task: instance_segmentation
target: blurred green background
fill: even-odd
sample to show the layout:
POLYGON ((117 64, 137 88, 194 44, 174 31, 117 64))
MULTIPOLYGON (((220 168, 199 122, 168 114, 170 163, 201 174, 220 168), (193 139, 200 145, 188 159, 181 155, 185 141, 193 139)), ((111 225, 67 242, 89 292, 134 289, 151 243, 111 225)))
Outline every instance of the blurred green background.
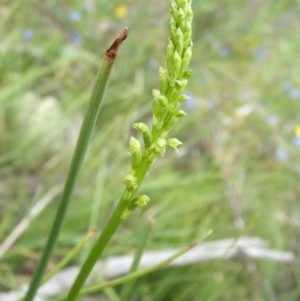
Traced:
MULTIPOLYGON (((283 300, 300 300, 299 246, 300 208, 299 204, 300 142, 300 60, 299 56, 300 0, 219 0, 193 0, 194 20, 193 27, 194 53, 191 65, 193 72, 186 94, 191 98, 182 105, 188 116, 177 124, 171 135, 185 142, 178 153, 170 151, 154 165, 140 191, 151 196, 151 202, 144 214, 136 213, 119 229, 104 256, 132 253, 146 230, 146 218, 150 215, 154 217, 155 223, 147 248, 156 250, 180 247, 203 236, 210 228, 215 232, 206 240, 215 240, 229 237, 256 236, 267 240, 271 248, 293 251, 296 256, 295 262, 288 264, 240 259, 203 263, 185 267, 167 269, 137 281, 131 300, 283 300)), ((153 0, 101 1, 1 0, 0 9, 0 242, 4 240, 19 222, 47 192, 63 183, 94 79, 103 54, 123 26, 129 26, 129 37, 123 45, 114 70, 101 112, 100 121, 94 134, 55 254, 52 266, 92 228, 101 229, 123 189, 122 179, 129 169, 128 138, 135 133, 131 128, 133 122, 149 122, 151 114, 151 91, 159 85, 158 67, 164 63, 168 31, 168 1, 153 0)), ((0 285, 2 292, 28 282, 45 243, 57 205, 58 197, 40 214, 0 261, 0 285)), ((78 256, 73 263, 82 261, 83 256, 78 256)))

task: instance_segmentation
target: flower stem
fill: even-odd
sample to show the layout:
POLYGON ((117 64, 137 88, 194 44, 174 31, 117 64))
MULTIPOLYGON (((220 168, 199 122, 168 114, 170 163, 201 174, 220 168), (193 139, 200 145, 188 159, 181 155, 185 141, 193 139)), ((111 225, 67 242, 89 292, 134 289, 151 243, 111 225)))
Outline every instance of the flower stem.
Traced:
MULTIPOLYGON (((139 186, 137 186, 134 190, 129 193, 127 189, 125 189, 117 205, 108 221, 105 225, 104 228, 96 241, 87 258, 83 264, 65 300, 66 301, 71 301, 75 300, 86 280, 93 268, 96 262, 99 258, 113 235, 121 223, 124 219, 124 214, 128 205, 133 198, 136 191, 138 190, 139 186)), ((145 166, 142 171, 139 175, 138 182, 140 184, 144 177, 146 172, 149 168, 149 165, 145 164, 145 166)))

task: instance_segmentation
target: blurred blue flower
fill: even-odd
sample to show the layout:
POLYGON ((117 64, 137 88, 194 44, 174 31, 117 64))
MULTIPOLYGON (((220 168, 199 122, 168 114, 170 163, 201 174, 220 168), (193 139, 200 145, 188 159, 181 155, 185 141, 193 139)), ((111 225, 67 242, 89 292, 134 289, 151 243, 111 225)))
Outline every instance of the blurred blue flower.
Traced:
POLYGON ((287 81, 286 80, 283 84, 283 89, 286 93, 287 92, 292 88, 293 88, 293 86, 291 82, 287 81))
POLYGON ((280 147, 279 146, 276 150, 275 155, 278 160, 282 162, 286 162, 289 158, 288 159, 288 155, 284 149, 280 147))
POLYGON ((295 99, 299 99, 300 97, 300 90, 295 87, 291 82, 285 82, 283 85, 283 90, 290 98, 295 99))
POLYGON ((82 18, 81 13, 77 11, 73 10, 68 13, 68 18, 73 22, 80 22, 82 18))
POLYGON ((22 34, 22 37, 23 41, 27 42, 33 39, 34 35, 34 32, 30 29, 25 29, 22 34))
POLYGON ((294 145, 298 148, 300 148, 300 136, 296 135, 295 137, 294 135, 294 140, 293 141, 294 145))
POLYGON ((278 123, 279 119, 278 115, 276 114, 271 114, 267 116, 267 123, 272 126, 278 123))
POLYGON ((265 46, 262 46, 258 47, 255 54, 255 58, 257 62, 261 62, 266 58, 267 52, 267 47, 265 46))
POLYGON ((192 93, 188 92, 184 94, 189 97, 188 98, 184 103, 184 107, 188 110, 192 110, 196 108, 198 105, 198 101, 194 95, 192 93))
POLYGON ((293 99, 299 99, 300 97, 300 91, 298 89, 294 88, 289 91, 289 96, 293 99))
POLYGON ((79 33, 75 32, 73 33, 72 34, 70 39, 72 44, 76 46, 81 46, 83 42, 82 37, 79 33))
POLYGON ((231 53, 232 51, 229 47, 223 46, 221 48, 220 46, 219 53, 221 57, 228 57, 231 53))
POLYGON ((158 64, 157 60, 153 58, 150 58, 147 63, 148 63, 148 66, 152 68, 157 68, 158 64))

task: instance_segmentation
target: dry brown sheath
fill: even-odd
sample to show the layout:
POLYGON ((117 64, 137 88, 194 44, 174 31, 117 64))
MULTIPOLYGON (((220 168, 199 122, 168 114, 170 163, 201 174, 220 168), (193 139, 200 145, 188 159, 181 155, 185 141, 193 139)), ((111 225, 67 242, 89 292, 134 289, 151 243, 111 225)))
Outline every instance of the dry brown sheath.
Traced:
POLYGON ((122 42, 127 38, 128 34, 128 27, 125 27, 119 34, 118 36, 113 43, 109 49, 107 50, 105 55, 106 59, 112 62, 114 61, 118 53, 119 48, 122 42))

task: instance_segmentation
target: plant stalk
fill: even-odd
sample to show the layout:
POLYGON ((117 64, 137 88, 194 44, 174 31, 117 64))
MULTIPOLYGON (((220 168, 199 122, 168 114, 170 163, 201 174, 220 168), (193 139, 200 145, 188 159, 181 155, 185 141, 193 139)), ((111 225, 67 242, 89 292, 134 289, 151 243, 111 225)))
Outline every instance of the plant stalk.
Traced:
POLYGON ((23 300, 26 301, 32 301, 37 291, 51 256, 63 223, 66 213, 82 163, 96 122, 100 112, 103 96, 107 86, 114 62, 121 44, 126 38, 128 34, 128 30, 126 26, 121 32, 112 45, 106 52, 103 61, 96 78, 96 82, 92 91, 89 104, 81 128, 67 177, 55 219, 48 240, 36 271, 34 275, 28 290, 23 300))
MULTIPOLYGON (((131 199, 128 199, 128 193, 127 189, 125 189, 118 203, 111 216, 105 225, 104 228, 96 241, 87 258, 83 264, 65 300, 66 301, 71 301, 75 300, 79 293, 86 280, 93 268, 96 262, 97 261, 113 235, 123 220, 123 216, 129 202, 133 197, 135 192, 140 188, 138 186, 132 193, 131 199)), ((149 168, 149 163, 145 161, 145 163, 139 174, 138 183, 140 184, 149 168)))

